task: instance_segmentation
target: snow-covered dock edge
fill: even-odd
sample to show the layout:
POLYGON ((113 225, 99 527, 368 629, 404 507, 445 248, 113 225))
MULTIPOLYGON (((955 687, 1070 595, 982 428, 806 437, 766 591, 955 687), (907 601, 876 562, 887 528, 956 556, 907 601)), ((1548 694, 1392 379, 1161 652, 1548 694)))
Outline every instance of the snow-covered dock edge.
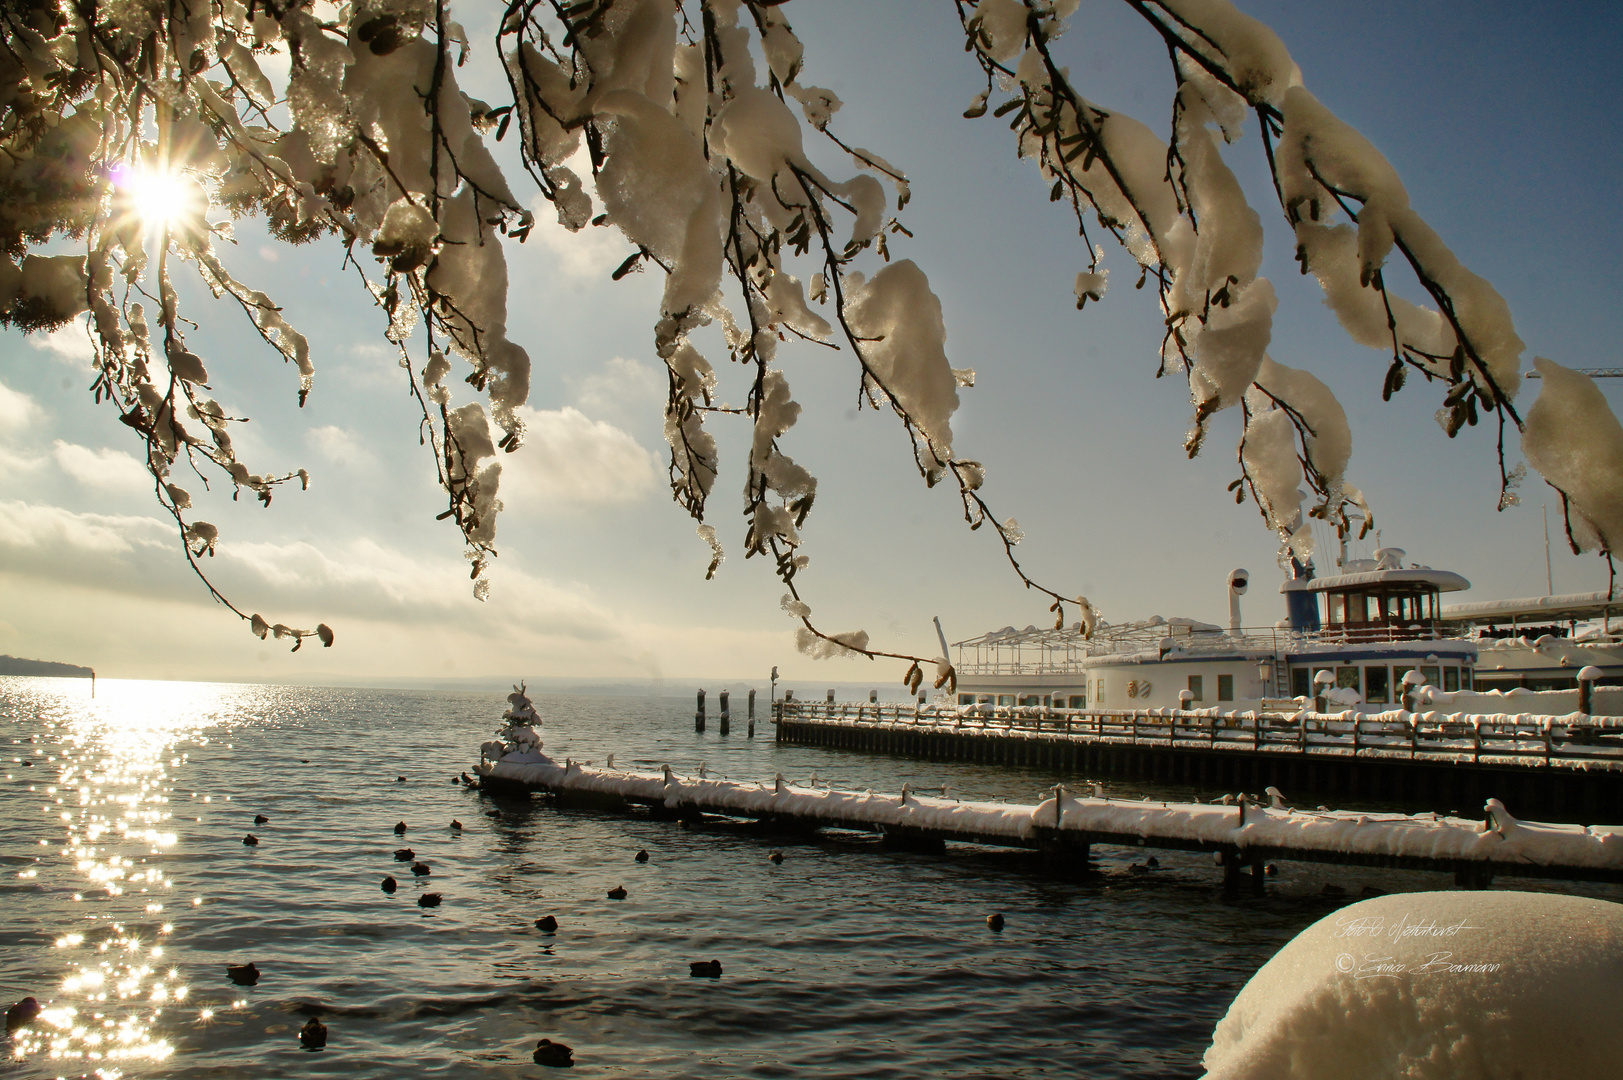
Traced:
POLYGON ((1482 820, 1443 816, 1300 810, 1283 805, 1168 803, 1078 795, 1059 785, 1038 805, 969 802, 914 794, 906 788, 899 794, 845 791, 790 783, 779 776, 765 783, 677 775, 668 765, 656 773, 556 762, 537 751, 487 743, 476 770, 485 788, 544 792, 568 804, 620 810, 638 804, 672 816, 723 815, 803 829, 834 828, 877 832, 909 844, 956 842, 1034 848, 1084 859, 1092 845, 1213 852, 1231 877, 1247 866, 1259 876, 1264 862, 1289 860, 1379 866, 1454 873, 1459 884, 1482 888, 1497 875, 1623 882, 1623 826, 1586 826, 1519 821, 1497 800, 1489 800, 1482 820))

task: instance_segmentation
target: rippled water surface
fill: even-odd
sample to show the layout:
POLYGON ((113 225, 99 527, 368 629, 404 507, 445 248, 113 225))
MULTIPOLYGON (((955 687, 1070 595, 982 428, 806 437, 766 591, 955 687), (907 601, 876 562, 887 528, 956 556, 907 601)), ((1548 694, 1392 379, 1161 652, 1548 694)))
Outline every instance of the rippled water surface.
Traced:
MULTIPOLYGON (((530 1054, 542 1036, 574 1046, 577 1076, 1194 1077, 1214 1024, 1242 984, 1282 944, 1333 907, 1322 886, 1447 887, 1437 877, 1288 866, 1263 898, 1225 898, 1206 858, 1165 854, 1160 872, 1129 874, 1127 852, 1101 852, 1090 875, 1047 866, 1029 853, 950 847, 945 855, 893 852, 862 836, 782 837, 724 823, 688 830, 673 822, 552 809, 545 801, 497 801, 454 783, 498 724, 500 695, 137 682, 60 680, 0 678, 0 906, 0 994, 7 1005, 30 993, 47 1007, 41 1022, 12 1040, 0 1074, 19 1077, 538 1076, 530 1054), (296 1031, 314 1013, 330 1030, 325 1050, 301 1051, 296 1031), (253 961, 262 974, 256 986, 235 986, 225 966, 253 961), (393 853, 406 845, 432 872, 419 879, 393 853), (721 980, 690 977, 693 960, 719 960, 721 980), (560 927, 547 935, 532 924, 551 913, 560 927), (425 891, 443 895, 437 909, 415 903, 425 891), (984 921, 995 910, 1008 918, 999 934, 984 921), (378 887, 387 874, 401 881, 393 897, 378 887)), ((949 782, 960 797, 1032 802, 1054 778, 1034 771, 903 761, 772 743, 768 724, 757 738, 695 734, 683 699, 538 697, 549 754, 764 779, 776 774, 886 792, 949 782)))

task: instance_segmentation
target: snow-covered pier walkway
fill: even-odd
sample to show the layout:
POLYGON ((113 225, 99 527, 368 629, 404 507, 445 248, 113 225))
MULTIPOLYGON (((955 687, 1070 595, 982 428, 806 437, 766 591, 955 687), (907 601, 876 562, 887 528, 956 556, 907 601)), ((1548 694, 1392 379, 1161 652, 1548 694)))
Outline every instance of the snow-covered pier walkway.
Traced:
POLYGON ((898 795, 845 791, 787 782, 780 776, 764 783, 676 775, 668 766, 656 773, 556 762, 537 752, 500 752, 499 760, 482 759, 477 768, 483 787, 546 792, 565 804, 621 811, 638 804, 670 816, 692 818, 709 815, 760 820, 779 827, 807 830, 827 828, 882 833, 887 840, 910 846, 952 842, 1033 848, 1084 861, 1093 845, 1214 852, 1230 878, 1249 866, 1259 882, 1265 862, 1287 860, 1383 866, 1454 873, 1459 884, 1481 887, 1498 875, 1623 882, 1623 826, 1583 826, 1519 821, 1497 800, 1488 801, 1484 819, 1295 809, 1281 805, 1216 804, 1133 801, 1072 792, 1060 785, 1038 805, 970 802, 918 795, 904 788, 898 795))
POLYGON ((1275 787, 1320 801, 1376 799, 1418 809, 1452 812, 1498 797, 1532 816, 1583 823, 1613 819, 1623 802, 1623 718, 1594 716, 1476 715, 1430 711, 1346 712, 1202 710, 1066 710, 1030 707, 954 707, 851 703, 777 702, 773 711, 777 741, 829 748, 1032 768, 1096 777, 1133 778, 1221 791, 1275 787))

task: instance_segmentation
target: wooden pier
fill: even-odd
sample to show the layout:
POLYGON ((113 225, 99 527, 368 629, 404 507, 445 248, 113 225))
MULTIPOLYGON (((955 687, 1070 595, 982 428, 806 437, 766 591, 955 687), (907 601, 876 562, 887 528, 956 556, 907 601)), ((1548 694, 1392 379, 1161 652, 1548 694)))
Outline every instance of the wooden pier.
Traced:
POLYGON ((1496 875, 1623 882, 1623 827, 1602 828, 1517 821, 1496 799, 1488 804, 1484 819, 1294 809, 1283 805, 1248 805, 1245 798, 1218 804, 1151 802, 1075 794, 1060 785, 1039 805, 980 803, 921 796, 904 788, 900 794, 858 793, 786 782, 781 775, 764 784, 677 775, 667 766, 659 773, 598 768, 570 761, 560 764, 537 754, 511 754, 476 765, 482 787, 496 792, 544 792, 564 805, 619 812, 643 805, 659 815, 693 821, 711 815, 757 820, 776 828, 802 832, 830 828, 876 833, 899 847, 941 849, 948 842, 1030 848, 1085 868, 1093 845, 1210 852, 1232 886, 1248 871, 1254 888, 1261 888, 1265 863, 1286 860, 1384 867, 1451 873, 1464 887, 1485 888, 1496 875))
POLYGON ((1623 717, 1474 716, 1399 712, 1360 716, 1345 713, 1088 710, 978 707, 971 716, 949 706, 793 702, 775 702, 773 716, 779 742, 924 758, 1037 768, 1059 775, 1144 780, 1219 792, 1277 787, 1301 798, 1394 804, 1412 811, 1456 813, 1497 797, 1525 812, 1552 821, 1590 823, 1617 821, 1623 813, 1623 717))

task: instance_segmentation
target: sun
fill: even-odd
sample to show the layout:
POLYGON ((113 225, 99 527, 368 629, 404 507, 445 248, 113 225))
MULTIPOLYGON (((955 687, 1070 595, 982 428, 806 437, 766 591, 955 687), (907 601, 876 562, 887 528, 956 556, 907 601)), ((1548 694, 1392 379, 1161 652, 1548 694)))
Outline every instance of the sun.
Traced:
POLYGON ((193 227, 200 222, 208 204, 206 192, 196 179, 175 169, 143 163, 130 166, 118 166, 112 172, 115 191, 124 211, 138 219, 145 233, 167 232, 180 228, 193 227))

